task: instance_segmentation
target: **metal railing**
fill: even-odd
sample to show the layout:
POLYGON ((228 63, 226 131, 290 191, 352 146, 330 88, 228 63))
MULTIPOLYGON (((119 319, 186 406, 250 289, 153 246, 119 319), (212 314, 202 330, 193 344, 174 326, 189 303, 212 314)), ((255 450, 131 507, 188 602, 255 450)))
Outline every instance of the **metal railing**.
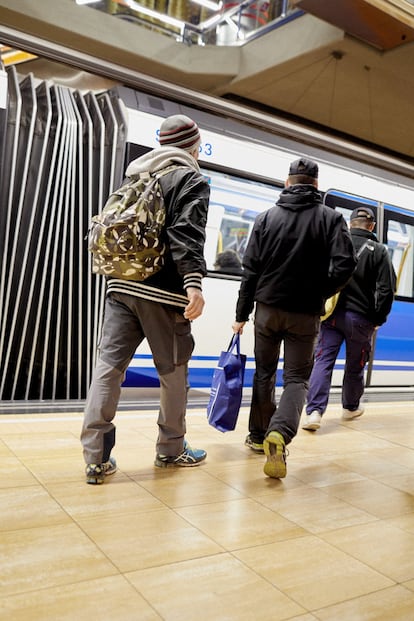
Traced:
POLYGON ((268 32, 280 25, 303 12, 294 8, 289 0, 245 0, 241 2, 221 1, 217 3, 212 0, 145 0, 141 2, 134 0, 74 0, 79 5, 88 4, 92 7, 112 15, 117 18, 132 22, 176 39, 176 41, 190 45, 241 45, 268 32))

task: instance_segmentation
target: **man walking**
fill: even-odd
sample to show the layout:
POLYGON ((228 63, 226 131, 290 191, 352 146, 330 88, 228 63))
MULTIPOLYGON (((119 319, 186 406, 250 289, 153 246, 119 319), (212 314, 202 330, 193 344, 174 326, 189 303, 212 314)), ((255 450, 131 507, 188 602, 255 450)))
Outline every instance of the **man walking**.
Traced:
POLYGON ((312 368, 314 346, 320 323, 319 319, 326 299, 346 284, 355 268, 354 251, 349 231, 341 214, 323 205, 317 188, 318 165, 310 160, 301 158, 291 163, 287 182, 275 206, 257 217, 243 259, 244 270, 236 310, 236 319, 232 331, 241 333, 256 302, 255 319, 255 371, 249 422, 249 433, 245 442, 252 450, 265 453, 267 458, 264 471, 267 476, 281 478, 286 476, 286 447, 296 435, 312 368), (283 390, 278 406, 275 400, 275 387, 276 373, 282 342, 284 347, 283 390))
POLYGON ((112 422, 115 416, 125 372, 138 346, 146 338, 149 344, 160 381, 160 400, 155 465, 159 467, 178 466, 198 466, 206 457, 206 451, 192 448, 185 442, 188 362, 194 347, 190 323, 202 314, 204 303, 202 292, 202 278, 207 273, 203 254, 209 197, 209 182, 202 176, 197 162, 201 137, 195 121, 184 115, 175 115, 165 119, 161 126, 159 136, 159 147, 130 163, 125 174, 130 177, 143 172, 158 173, 171 167, 159 180, 166 208, 165 239, 168 247, 164 265, 160 271, 141 282, 108 278, 102 334, 99 349, 99 357, 93 376, 86 404, 81 439, 86 467, 86 482, 90 484, 102 484, 106 476, 116 471, 116 461, 110 454, 115 444, 115 426, 112 422))
POLYGON ((333 369, 341 346, 344 341, 346 345, 346 358, 342 389, 343 420, 352 420, 362 415, 365 409, 359 404, 364 391, 364 370, 370 355, 372 339, 375 329, 384 324, 391 309, 396 287, 396 276, 386 247, 378 242, 373 231, 375 227, 375 215, 369 207, 361 207, 352 211, 350 219, 350 230, 353 242, 358 258, 357 266, 349 282, 340 293, 334 312, 322 323, 315 353, 315 361, 310 380, 306 409, 306 418, 302 428, 313 432, 320 428, 322 418, 328 404, 333 369))

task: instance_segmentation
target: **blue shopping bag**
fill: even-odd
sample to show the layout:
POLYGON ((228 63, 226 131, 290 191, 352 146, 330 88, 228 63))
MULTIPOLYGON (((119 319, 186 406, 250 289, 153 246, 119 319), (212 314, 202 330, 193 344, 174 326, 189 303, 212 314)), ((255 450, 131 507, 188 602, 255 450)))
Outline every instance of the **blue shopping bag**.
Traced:
POLYGON ((217 366, 214 371, 213 376, 209 402, 207 408, 207 416, 209 424, 222 432, 231 431, 235 429, 241 404, 244 376, 246 361, 246 355, 240 353, 240 334, 234 334, 227 351, 221 352, 217 366))

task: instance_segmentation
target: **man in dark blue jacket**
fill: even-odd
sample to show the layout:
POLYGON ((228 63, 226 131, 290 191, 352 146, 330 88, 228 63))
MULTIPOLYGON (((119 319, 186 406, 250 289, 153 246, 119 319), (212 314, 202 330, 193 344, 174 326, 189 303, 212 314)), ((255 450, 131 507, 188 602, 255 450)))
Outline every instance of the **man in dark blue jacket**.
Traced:
POLYGON ((291 164, 286 185, 275 206, 257 217, 243 259, 244 270, 236 310, 236 319, 232 331, 241 333, 256 302, 255 319, 255 372, 249 422, 249 434, 246 439, 247 446, 258 452, 265 452, 267 459, 264 469, 266 475, 276 478, 286 477, 286 446, 296 435, 312 369, 314 348, 325 300, 344 286, 350 278, 355 266, 354 250, 346 222, 341 214, 323 205, 317 188, 318 166, 313 161, 301 158, 291 164), (275 398, 275 379, 282 342, 284 347, 283 392, 277 406, 275 398))
POLYGON ((357 266, 349 282, 340 293, 334 312, 322 323, 315 354, 315 361, 310 380, 306 409, 306 419, 302 428, 315 432, 320 426, 322 417, 328 404, 333 368, 342 343, 346 343, 346 358, 342 389, 343 420, 352 420, 362 415, 365 409, 359 404, 364 391, 364 370, 370 355, 372 339, 375 329, 385 323, 393 302, 396 286, 396 276, 386 247, 378 242, 373 231, 375 227, 375 215, 369 207, 361 206, 353 211, 350 218, 350 228, 352 239, 358 258, 357 266))
POLYGON ((186 115, 173 115, 162 122, 159 137, 160 146, 130 163, 126 172, 127 177, 133 177, 143 172, 154 174, 170 169, 159 179, 166 209, 165 240, 168 248, 163 269, 143 281, 138 282, 108 277, 102 334, 99 346, 99 357, 93 376, 87 399, 81 438, 86 469, 86 482, 90 484, 102 484, 105 478, 116 471, 116 464, 111 452, 115 444, 115 427, 113 423, 125 372, 138 346, 146 338, 149 344, 160 381, 160 400, 155 465, 159 467, 176 466, 198 466, 206 457, 206 451, 191 448, 185 440, 188 365, 194 346, 190 322, 200 316, 203 310, 202 279, 207 272, 203 253, 210 191, 208 181, 201 173, 197 162, 201 138, 197 124, 186 115))

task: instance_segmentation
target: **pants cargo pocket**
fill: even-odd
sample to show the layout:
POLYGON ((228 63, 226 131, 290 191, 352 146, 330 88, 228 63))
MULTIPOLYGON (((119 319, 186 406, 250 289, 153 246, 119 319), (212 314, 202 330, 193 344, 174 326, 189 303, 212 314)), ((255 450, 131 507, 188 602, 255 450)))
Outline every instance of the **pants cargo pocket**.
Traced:
POLYGON ((191 323, 181 315, 177 313, 176 318, 174 338, 174 365, 182 365, 187 363, 191 357, 194 347, 194 339, 191 333, 191 323))

